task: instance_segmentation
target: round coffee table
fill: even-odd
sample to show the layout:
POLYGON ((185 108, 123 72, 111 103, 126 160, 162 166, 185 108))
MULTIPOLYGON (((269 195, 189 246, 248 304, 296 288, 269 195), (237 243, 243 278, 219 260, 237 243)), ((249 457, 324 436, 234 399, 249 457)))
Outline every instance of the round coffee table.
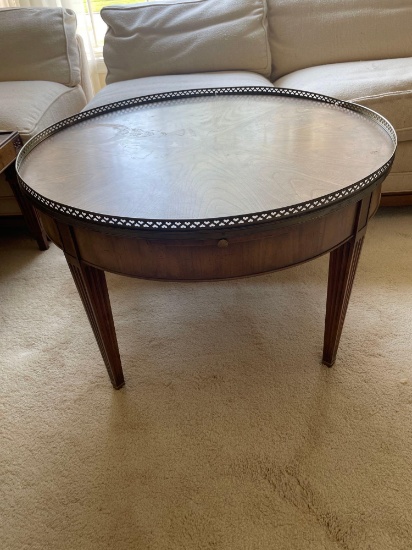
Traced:
POLYGON ((379 115, 361 106, 310 93, 286 89, 248 87, 242 88, 207 89, 166 93, 127 100, 86 111, 56 124, 34 137, 19 153, 17 168, 21 189, 38 211, 47 234, 64 252, 114 387, 121 388, 124 380, 104 271, 142 278, 170 280, 212 280, 253 275, 290 267, 330 252, 330 258, 323 354, 323 363, 330 366, 334 363, 354 277, 368 221, 378 207, 381 184, 391 167, 396 147, 396 134, 391 125, 379 115))

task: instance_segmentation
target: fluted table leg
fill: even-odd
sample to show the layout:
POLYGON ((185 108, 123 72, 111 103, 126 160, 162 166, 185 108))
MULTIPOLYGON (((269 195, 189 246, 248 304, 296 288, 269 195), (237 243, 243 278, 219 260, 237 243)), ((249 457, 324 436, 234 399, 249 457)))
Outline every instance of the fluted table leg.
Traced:
POLYGON ((364 233, 345 243, 330 253, 328 286, 325 325, 323 356, 322 363, 330 367, 334 364, 351 293, 364 238, 364 233))
POLYGON ((352 237, 330 252, 327 298, 326 308, 323 355, 322 363, 330 367, 335 363, 336 356, 355 276, 370 215, 372 206, 372 194, 366 196, 358 203, 356 217, 352 237))
POLYGON ((104 271, 89 266, 66 254, 66 259, 85 309, 108 372, 112 384, 115 389, 121 388, 125 384, 122 368, 109 297, 104 271))

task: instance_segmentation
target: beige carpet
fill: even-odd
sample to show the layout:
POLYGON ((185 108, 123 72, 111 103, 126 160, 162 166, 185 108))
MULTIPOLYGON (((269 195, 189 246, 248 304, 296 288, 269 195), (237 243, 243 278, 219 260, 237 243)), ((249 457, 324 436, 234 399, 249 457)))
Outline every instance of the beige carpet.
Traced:
POLYGON ((334 369, 320 365, 328 257, 282 272, 234 282, 181 284, 140 281, 108 275, 108 281, 127 387, 119 391, 113 390, 61 252, 54 246, 45 253, 38 252, 33 241, 21 234, 0 238, 1 356, 0 547, 5 550, 88 549, 187 550, 209 549, 250 550, 400 550, 412 549, 412 208, 383 210, 371 221, 334 369))

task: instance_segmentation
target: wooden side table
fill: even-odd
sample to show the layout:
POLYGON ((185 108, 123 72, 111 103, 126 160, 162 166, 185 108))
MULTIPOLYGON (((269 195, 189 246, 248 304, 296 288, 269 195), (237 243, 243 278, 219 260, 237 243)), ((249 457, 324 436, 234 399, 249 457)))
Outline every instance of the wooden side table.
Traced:
MULTIPOLYGON (((21 192, 17 182, 17 176, 15 168, 15 161, 22 144, 21 140, 17 132, 12 131, 6 132, 1 131, 0 134, 0 173, 5 172, 6 181, 9 185, 23 215, 25 221, 31 233, 37 242, 40 250, 45 250, 49 248, 48 239, 39 219, 36 211, 30 203, 21 192)), ((0 197, 0 201, 7 202, 12 201, 13 196, 0 197)), ((12 213, 17 215, 17 212, 12 213)))

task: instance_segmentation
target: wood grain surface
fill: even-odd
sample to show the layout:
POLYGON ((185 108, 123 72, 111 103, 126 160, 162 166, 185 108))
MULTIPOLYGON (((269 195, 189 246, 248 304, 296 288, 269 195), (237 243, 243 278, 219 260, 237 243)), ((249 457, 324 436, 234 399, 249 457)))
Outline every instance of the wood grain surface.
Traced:
POLYGON ((247 214, 285 207, 338 191, 366 177, 381 167, 392 156, 394 145, 386 130, 365 116, 341 107, 297 98, 254 96, 221 96, 178 100, 125 109, 76 124, 49 138, 27 155, 19 170, 20 176, 34 191, 56 202, 77 208, 107 215, 149 219, 202 219, 247 214))

